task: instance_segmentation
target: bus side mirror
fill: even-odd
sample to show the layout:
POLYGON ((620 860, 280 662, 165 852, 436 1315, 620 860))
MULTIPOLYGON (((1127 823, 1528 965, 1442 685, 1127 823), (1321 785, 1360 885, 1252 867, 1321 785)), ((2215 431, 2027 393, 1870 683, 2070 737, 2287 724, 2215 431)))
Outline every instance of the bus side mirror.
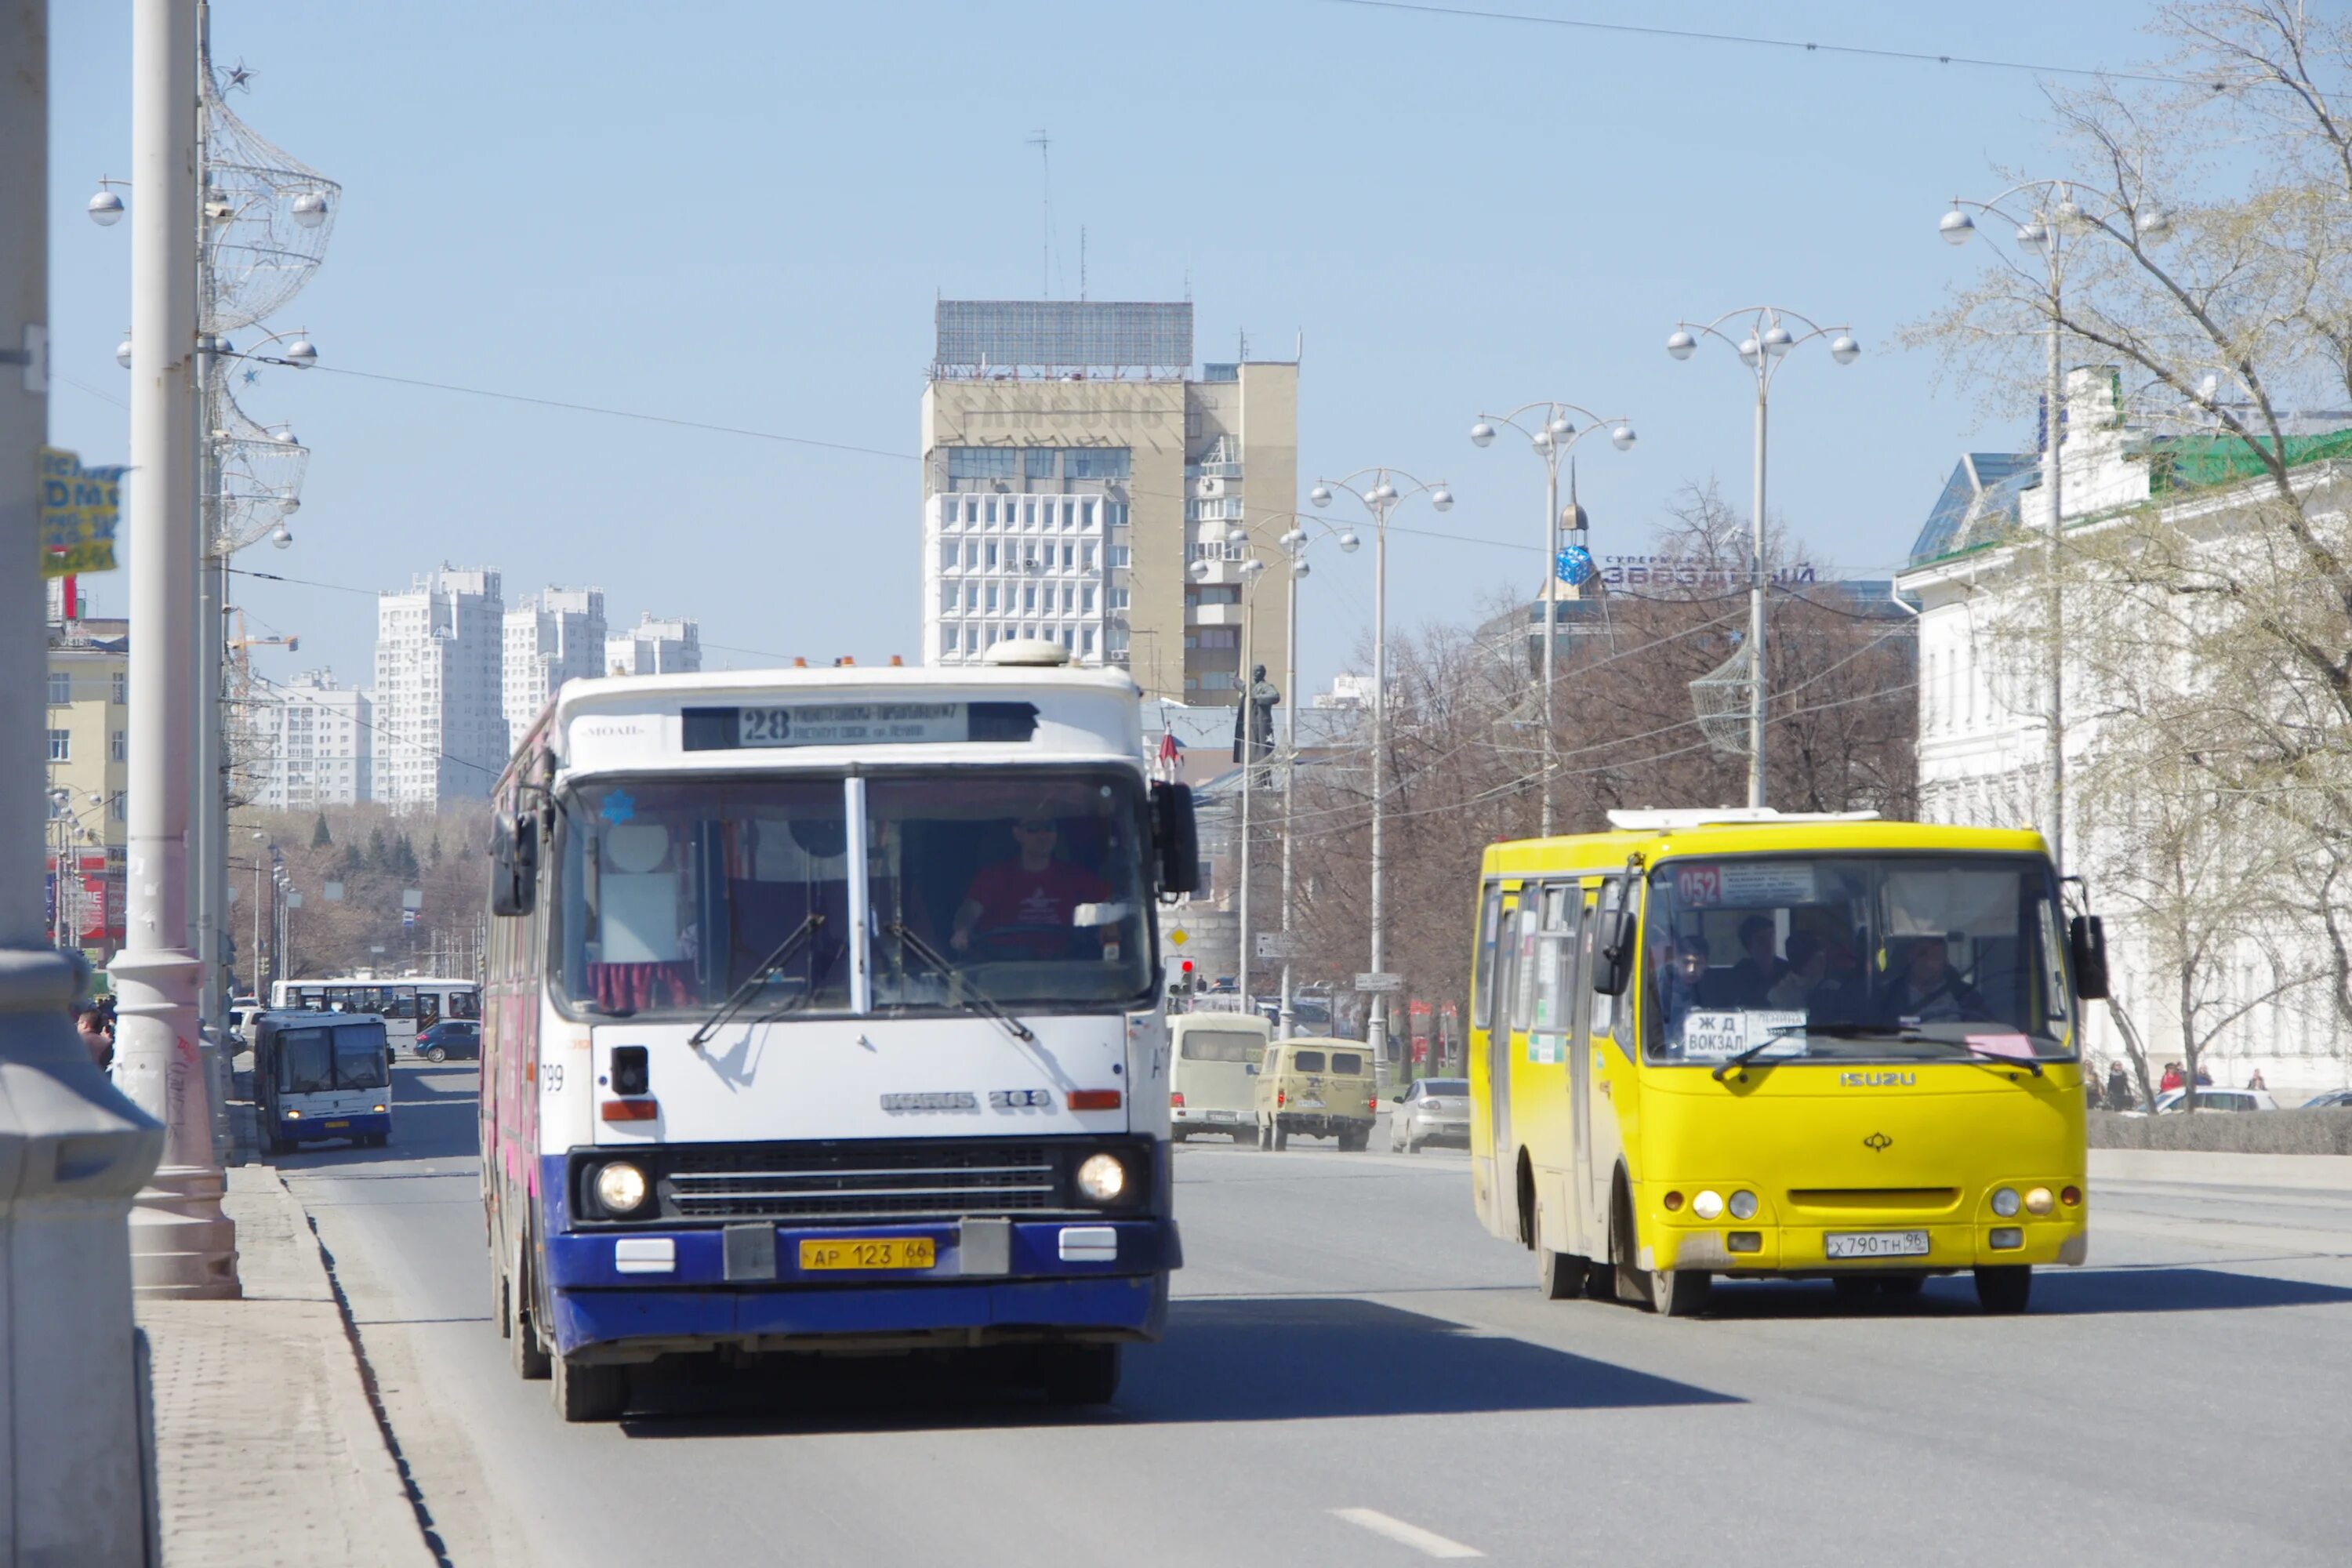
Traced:
POLYGON ((1160 888, 1163 893, 1190 894, 1199 887, 1199 842, 1192 795, 1188 785, 1155 782, 1150 794, 1153 835, 1160 863, 1160 888))
POLYGON ((534 815, 521 813, 499 819, 491 848, 490 904, 493 916, 516 917, 529 915, 535 906, 538 863, 539 825, 534 815))
POLYGON ((2072 918, 2069 930, 2069 942, 2078 996, 2084 1000, 2102 1000, 2109 996, 2109 975, 2102 918, 2096 916, 2078 915, 2072 918))
POLYGON ((1623 994, 1630 978, 1637 935, 1637 923, 1634 910, 1622 909, 1604 912, 1597 938, 1592 985, 1596 994, 1615 996, 1623 994))

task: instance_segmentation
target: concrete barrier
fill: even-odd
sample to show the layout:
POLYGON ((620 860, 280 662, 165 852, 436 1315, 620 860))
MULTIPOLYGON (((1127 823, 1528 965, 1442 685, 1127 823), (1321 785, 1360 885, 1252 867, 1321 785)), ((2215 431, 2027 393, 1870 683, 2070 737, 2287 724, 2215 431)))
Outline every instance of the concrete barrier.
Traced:
POLYGON ((2095 1188, 2102 1181, 2139 1182, 2352 1192, 2352 1155, 2263 1154, 2093 1148, 2089 1152, 2089 1173, 2095 1188))
POLYGON ((2087 1112, 2088 1145, 2094 1149, 2137 1150, 2298 1156, 2352 1156, 2352 1108, 2253 1112, 2203 1111, 2137 1117, 2101 1110, 2087 1112))

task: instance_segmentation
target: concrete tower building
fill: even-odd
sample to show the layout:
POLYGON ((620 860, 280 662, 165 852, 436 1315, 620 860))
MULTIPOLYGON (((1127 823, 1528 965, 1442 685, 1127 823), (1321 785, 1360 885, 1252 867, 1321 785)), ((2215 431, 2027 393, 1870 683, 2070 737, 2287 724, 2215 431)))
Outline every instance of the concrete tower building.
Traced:
POLYGON ((658 618, 643 612, 638 625, 604 639, 604 673, 626 675, 695 672, 702 668, 698 621, 688 618, 658 618))
POLYGON ((1190 303, 942 301, 937 306, 935 355, 923 401, 923 660, 933 665, 972 663, 996 640, 1037 637, 1063 643, 1076 662, 1128 668, 1147 696, 1195 703, 1234 703, 1244 682, 1244 617, 1253 608, 1252 657, 1276 672, 1285 667, 1279 573, 1269 569, 1249 600, 1239 570, 1248 546, 1202 542, 1202 530, 1248 524, 1270 566, 1280 563, 1271 542, 1291 524, 1268 521, 1297 507, 1297 363, 1212 363, 1192 376, 1192 316, 1190 303), (1187 574, 1194 559, 1207 563, 1201 580, 1187 574))
POLYGON ((569 590, 551 587, 505 613, 502 703, 509 752, 561 686, 571 679, 591 679, 604 674, 607 634, 604 592, 594 588, 569 590))
POLYGON ((257 739, 264 767, 256 786, 256 804, 267 809, 302 811, 373 800, 373 709, 367 693, 338 687, 330 669, 300 674, 278 692, 278 700, 257 709, 257 739))
POLYGON ((446 565, 415 577, 411 591, 379 595, 379 629, 375 653, 375 798, 404 808, 429 809, 442 799, 484 796, 507 759, 507 726, 502 700, 504 624, 501 575, 495 570, 458 570, 446 565))

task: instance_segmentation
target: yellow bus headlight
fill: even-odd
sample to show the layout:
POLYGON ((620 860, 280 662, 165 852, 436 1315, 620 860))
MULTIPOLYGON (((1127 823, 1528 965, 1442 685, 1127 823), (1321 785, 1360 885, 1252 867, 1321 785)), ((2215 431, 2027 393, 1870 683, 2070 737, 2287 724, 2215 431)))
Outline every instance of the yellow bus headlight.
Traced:
POLYGON ((1725 1208, 1724 1198, 1717 1193, 1710 1189, 1699 1192, 1692 1201, 1692 1211, 1699 1217, 1706 1220, 1712 1220, 1720 1216, 1725 1208))
POLYGON ((2028 1192, 2024 1199, 2024 1205, 2027 1211, 2038 1216, 2051 1213, 2054 1205, 2053 1195, 2047 1187, 2036 1186, 2028 1192))
POLYGON ((1759 1210, 1759 1200, 1754 1193, 1742 1190, 1734 1192, 1728 1202, 1729 1214, 1736 1219, 1744 1221, 1752 1218, 1759 1210))

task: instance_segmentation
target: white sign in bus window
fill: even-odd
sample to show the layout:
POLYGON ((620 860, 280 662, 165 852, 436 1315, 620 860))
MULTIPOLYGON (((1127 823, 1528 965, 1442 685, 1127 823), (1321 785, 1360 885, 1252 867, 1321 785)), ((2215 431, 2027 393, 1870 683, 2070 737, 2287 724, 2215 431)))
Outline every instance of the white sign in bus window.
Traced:
MULTIPOLYGON (((1683 1019, 1680 1032, 1681 1054, 1687 1059, 1721 1060, 1773 1039, 1773 1029, 1806 1024, 1807 1016, 1802 1010, 1706 1010, 1691 1012, 1683 1019)), ((1790 1049, 1798 1048, 1797 1042, 1791 1041, 1790 1049)))
POLYGON ((667 963, 681 957, 678 937, 678 877, 674 873, 627 874, 607 873, 599 879, 601 961, 608 963, 667 963))

